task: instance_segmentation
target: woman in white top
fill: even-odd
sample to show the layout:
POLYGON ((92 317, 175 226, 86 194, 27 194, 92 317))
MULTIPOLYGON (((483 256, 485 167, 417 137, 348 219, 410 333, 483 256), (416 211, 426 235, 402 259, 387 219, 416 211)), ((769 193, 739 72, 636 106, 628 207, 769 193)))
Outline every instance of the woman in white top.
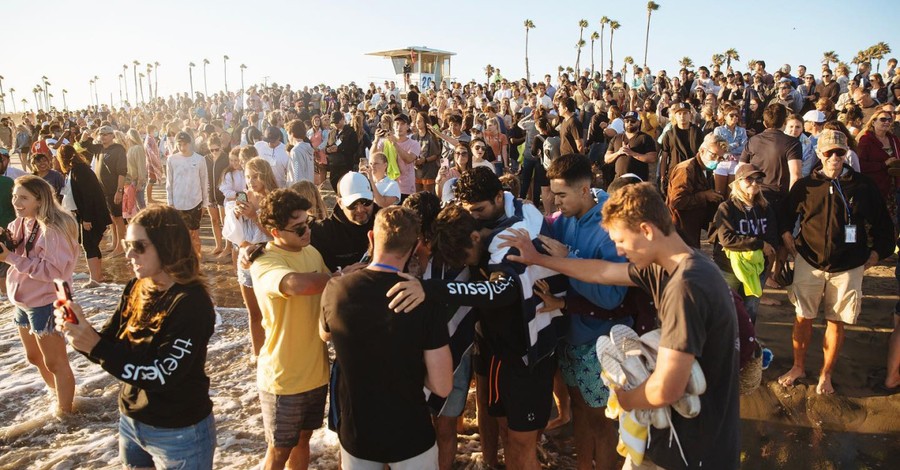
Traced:
POLYGON ((372 186, 374 202, 380 207, 387 207, 393 205, 400 204, 401 194, 399 186, 397 182, 387 176, 387 158, 384 153, 377 151, 371 154, 371 164, 365 167, 360 168, 360 172, 367 176, 370 180, 372 186))

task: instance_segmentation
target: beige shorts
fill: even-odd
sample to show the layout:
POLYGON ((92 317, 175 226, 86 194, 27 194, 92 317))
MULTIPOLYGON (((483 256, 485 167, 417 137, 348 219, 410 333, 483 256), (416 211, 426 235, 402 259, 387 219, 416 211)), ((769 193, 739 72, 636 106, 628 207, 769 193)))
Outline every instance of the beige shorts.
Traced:
POLYGON ((838 321, 848 324, 855 324, 860 313, 862 297, 861 289, 865 266, 860 266, 850 270, 834 273, 830 273, 814 268, 800 256, 796 256, 795 264, 794 281, 788 292, 790 301, 795 305, 796 316, 808 319, 815 319, 818 314, 820 305, 824 302, 825 319, 831 321, 838 321))

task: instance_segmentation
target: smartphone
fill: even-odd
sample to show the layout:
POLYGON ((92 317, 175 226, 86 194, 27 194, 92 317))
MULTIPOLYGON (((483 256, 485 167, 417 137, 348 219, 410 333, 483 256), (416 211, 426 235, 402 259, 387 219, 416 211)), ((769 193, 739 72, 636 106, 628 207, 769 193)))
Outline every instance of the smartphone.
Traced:
MULTIPOLYGON (((54 279, 54 283, 57 299, 64 302, 67 301, 71 301, 73 297, 69 285, 65 280, 59 279, 54 279)), ((78 324, 77 319, 73 311, 69 307, 64 305, 62 308, 63 310, 63 318, 66 322, 78 324)))
POLYGON ((441 162, 440 166, 443 168, 445 168, 449 169, 449 159, 445 157, 443 158, 441 158, 441 162))
POLYGON ((363 157, 362 156, 359 160, 359 165, 358 167, 360 171, 368 167, 368 162, 367 158, 363 157))
POLYGON ((243 202, 244 203, 248 202, 248 197, 246 192, 240 191, 236 193, 235 201, 239 202, 243 202))

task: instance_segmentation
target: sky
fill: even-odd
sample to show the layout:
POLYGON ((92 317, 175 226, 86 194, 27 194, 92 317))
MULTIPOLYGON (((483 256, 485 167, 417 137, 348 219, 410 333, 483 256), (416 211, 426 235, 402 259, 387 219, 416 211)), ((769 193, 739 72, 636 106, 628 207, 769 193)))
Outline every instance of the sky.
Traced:
MULTIPOLYGON (((395 78, 389 60, 364 54, 416 45, 455 52, 451 65, 455 80, 484 79, 484 67, 490 63, 508 78, 525 77, 525 19, 531 19, 537 27, 529 33, 529 60, 532 77, 556 72, 557 66, 575 66, 579 19, 589 20, 584 36, 588 44, 582 52, 581 68, 590 67, 590 32, 599 31, 599 19, 604 15, 622 24, 612 40, 615 68, 620 70, 627 55, 643 63, 647 13, 645 1, 552 1, 463 0, 424 3, 363 1, 281 0, 254 2, 227 0, 155 0, 147 3, 130 0, 42 0, 39 12, 31 0, 3 0, 2 25, 6 45, 0 67, 7 111, 13 111, 10 88, 15 88, 16 109, 21 111, 23 97, 29 109, 34 107, 33 87, 47 75, 53 106, 62 107, 62 88, 69 108, 86 106, 90 102, 91 78, 98 76, 97 94, 102 103, 119 103, 119 75, 128 63, 128 95, 134 103, 133 60, 140 61, 137 72, 146 71, 146 62, 158 62, 159 96, 190 90, 188 64, 193 61, 194 90, 204 91, 202 59, 210 60, 206 74, 209 93, 224 89, 224 55, 228 55, 227 69, 229 90, 240 88, 240 64, 246 64, 245 83, 290 83, 294 88, 321 83, 334 86, 352 81, 361 85, 395 78)), ((736 70, 746 70, 748 59, 766 59, 770 73, 784 63, 805 64, 817 75, 823 51, 833 50, 848 64, 856 52, 882 40, 900 48, 900 34, 893 23, 900 12, 897 0, 790 2, 775 0, 659 0, 660 7, 651 18, 648 63, 652 70, 676 71, 681 57, 691 57, 695 65, 709 64, 711 55, 734 47, 741 55, 736 70), (851 10, 866 17, 865 26, 847 18, 851 10)), ((605 61, 610 60, 608 27, 603 39, 605 61)), ((601 56, 599 40, 594 52, 597 69, 601 56)))

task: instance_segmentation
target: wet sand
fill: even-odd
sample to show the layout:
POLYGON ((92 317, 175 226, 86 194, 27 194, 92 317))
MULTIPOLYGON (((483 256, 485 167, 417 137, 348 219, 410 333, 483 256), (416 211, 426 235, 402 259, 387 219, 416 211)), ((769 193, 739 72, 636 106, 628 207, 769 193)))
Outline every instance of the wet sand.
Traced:
MULTIPOLYGON (((807 359, 807 377, 789 390, 780 386, 775 379, 791 367, 791 329, 794 313, 783 290, 766 289, 766 297, 782 301, 780 306, 761 306, 757 328, 759 340, 774 352, 775 358, 769 369, 764 371, 762 387, 741 400, 742 434, 742 469, 792 469, 895 468, 900 452, 900 394, 889 396, 875 391, 875 385, 884 379, 886 353, 897 289, 893 258, 867 271, 863 286, 864 297, 862 313, 858 324, 848 328, 833 379, 836 395, 826 397, 815 394, 817 372, 822 363, 821 344, 825 320, 817 321, 807 359)), ((217 305, 221 307, 243 307, 232 263, 203 261, 202 267, 217 305)), ((544 468, 575 469, 571 424, 543 439, 542 460, 544 468)), ((220 455, 228 458, 216 466, 224 468, 251 468, 264 450, 262 436, 239 433, 235 439, 245 444, 229 450, 220 448, 220 455)), ((210 351, 210 368, 229 375, 239 374, 253 380, 252 365, 245 359, 250 350, 248 339, 244 346, 224 351, 210 351)), ((456 468, 478 468, 481 458, 473 412, 467 409, 456 468)), ((239 419, 259 421, 258 408, 252 393, 242 390, 225 409, 217 409, 218 418, 228 421, 239 419)), ((125 283, 133 276, 124 257, 103 260, 106 282, 125 283)), ((237 336, 246 328, 246 314, 237 311, 223 318, 237 336)), ((103 394, 103 404, 112 408, 106 410, 99 406, 93 419, 114 419, 114 397, 103 394)), ((201 233, 205 252, 212 251, 213 243, 208 217, 204 217, 201 233)), ((10 462, 28 462, 24 460, 1 458, 3 468, 23 468, 10 462)), ((25 451, 15 443, 8 443, 12 452, 25 451)), ((156 198, 164 200, 163 188, 157 185, 156 198)), ((224 401, 230 390, 217 391, 224 401)), ((82 259, 76 271, 86 272, 82 259)), ((328 191, 327 197, 331 206, 334 198, 328 191)), ((29 446, 29 438, 19 444, 29 446)), ((104 464, 89 465, 102 468, 104 464)))

